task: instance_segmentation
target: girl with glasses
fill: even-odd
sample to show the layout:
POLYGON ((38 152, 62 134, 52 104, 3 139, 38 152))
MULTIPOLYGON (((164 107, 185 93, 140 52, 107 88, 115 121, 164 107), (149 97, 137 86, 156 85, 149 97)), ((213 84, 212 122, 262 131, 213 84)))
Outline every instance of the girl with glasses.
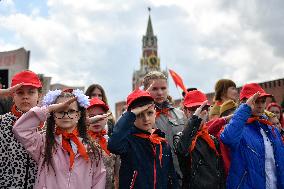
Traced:
POLYGON ((65 91, 55 90, 48 93, 43 100, 43 107, 34 107, 23 116, 14 126, 13 131, 16 137, 33 157, 38 164, 38 173, 35 188, 82 188, 95 188, 100 189, 105 187, 106 172, 101 159, 101 155, 97 147, 89 138, 87 134, 87 130, 86 109, 89 105, 89 99, 79 90, 69 90, 65 91), (42 121, 46 121, 46 135, 36 132, 36 126, 42 121))

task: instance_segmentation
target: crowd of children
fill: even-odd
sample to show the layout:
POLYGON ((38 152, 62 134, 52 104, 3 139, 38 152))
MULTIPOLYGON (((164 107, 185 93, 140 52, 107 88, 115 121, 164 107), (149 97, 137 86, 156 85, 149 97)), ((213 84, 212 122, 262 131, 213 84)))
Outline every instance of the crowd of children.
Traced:
POLYGON ((266 100, 273 96, 267 93, 256 83, 244 84, 239 95, 234 81, 227 79, 221 79, 216 83, 214 102, 210 105, 205 94, 197 88, 192 88, 185 93, 180 107, 176 107, 172 104, 168 93, 167 78, 163 73, 156 71, 148 73, 143 80, 143 89, 137 88, 127 96, 125 112, 116 120, 111 113, 103 87, 97 84, 93 84, 84 92, 78 89, 70 89, 50 91, 43 96, 41 92, 42 85, 37 75, 33 71, 25 70, 14 75, 11 82, 11 87, 7 89, 0 89, 0 97, 10 97, 13 102, 9 111, 0 115, 0 188, 6 189, 105 189, 180 189, 227 189, 284 189, 284 124, 282 107, 274 102, 266 105, 266 100))

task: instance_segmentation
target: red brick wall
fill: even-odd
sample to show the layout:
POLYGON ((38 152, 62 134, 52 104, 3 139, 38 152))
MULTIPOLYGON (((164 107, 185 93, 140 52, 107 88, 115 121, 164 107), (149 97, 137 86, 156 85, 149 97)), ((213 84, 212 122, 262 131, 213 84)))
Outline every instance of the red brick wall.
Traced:
MULTIPOLYGON (((259 83, 262 88, 268 93, 273 95, 276 102, 281 105, 281 104, 284 99, 284 78, 280 79, 265 82, 259 83)), ((206 95, 211 105, 213 102, 214 92, 210 92, 212 93, 207 93, 206 95)), ((180 103, 180 99, 177 99, 175 103, 175 105, 178 105, 180 103)), ((239 87, 238 88, 238 92, 240 92, 242 86, 241 86, 239 87)), ((268 103, 272 101, 274 99, 268 99, 268 103)))

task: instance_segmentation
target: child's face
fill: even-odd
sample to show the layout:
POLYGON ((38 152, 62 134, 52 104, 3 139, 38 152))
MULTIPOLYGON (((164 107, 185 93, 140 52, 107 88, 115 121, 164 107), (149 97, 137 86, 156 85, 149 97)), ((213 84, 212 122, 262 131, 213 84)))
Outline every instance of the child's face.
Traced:
POLYGON ((38 89, 34 87, 30 86, 21 86, 13 95, 13 99, 16 106, 20 111, 25 112, 29 111, 31 108, 36 106, 38 102, 40 94, 39 93, 38 89))
POLYGON ((138 128, 145 131, 151 132, 152 129, 155 123, 156 112, 154 106, 151 106, 151 107, 141 113, 136 116, 136 121, 135 119, 134 125, 138 128))
POLYGON ((95 88, 92 92, 90 96, 90 100, 91 99, 95 97, 100 98, 98 99, 102 100, 102 96, 103 98, 101 90, 97 88, 95 88))
MULTIPOLYGON (((68 108, 66 108, 63 110, 58 112, 54 112, 54 114, 55 124, 62 129, 67 131, 68 132, 72 132, 77 125, 81 115, 79 110, 78 109, 77 101, 71 103, 68 108)), ((63 98, 59 98, 56 103, 61 103, 71 98, 65 97, 61 97, 63 98)))
POLYGON ((261 98, 257 98, 255 102, 254 107, 252 110, 252 115, 257 116, 261 116, 264 112, 266 105, 266 97, 259 97, 261 98))
POLYGON ((271 122, 274 126, 280 130, 281 130, 281 124, 277 117, 275 116, 271 118, 269 118, 269 122, 270 120, 271 122))
MULTIPOLYGON (((99 132, 104 129, 107 123, 107 118, 104 119, 99 121, 94 124, 90 124, 89 129, 90 130, 94 132, 99 132)), ((87 111, 89 117, 93 117, 97 115, 101 115, 107 113, 102 107, 98 106, 94 106, 94 107, 89 108, 87 111)))
POLYGON ((154 99, 155 102, 160 104, 161 103, 162 103, 167 100, 168 92, 167 81, 164 79, 154 79, 156 80, 150 80, 149 84, 153 83, 152 86, 152 90, 149 90, 149 91, 151 95, 154 99), (154 81, 154 84, 153 82, 154 81))
POLYGON ((197 108, 197 105, 196 107, 192 107, 190 108, 184 107, 184 111, 183 109, 184 113, 189 120, 193 115, 197 108))
POLYGON ((237 100, 238 96, 238 92, 236 88, 237 87, 232 86, 228 88, 227 91, 226 96, 228 99, 237 100))
POLYGON ((278 107, 274 106, 273 106, 271 107, 270 107, 269 111, 275 114, 278 119, 280 119, 280 111, 278 107))

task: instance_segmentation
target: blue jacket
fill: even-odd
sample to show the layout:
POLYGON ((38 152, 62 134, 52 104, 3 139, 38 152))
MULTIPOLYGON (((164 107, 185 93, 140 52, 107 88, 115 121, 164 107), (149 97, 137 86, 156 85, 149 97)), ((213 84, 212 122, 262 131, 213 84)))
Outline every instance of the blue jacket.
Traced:
MULTIPOLYGON (((177 184, 177 178, 174 169, 172 159, 171 149, 167 143, 162 143, 162 166, 161 168, 159 159, 160 149, 159 145, 154 145, 147 139, 142 138, 132 135, 134 134, 143 133, 151 135, 149 133, 139 129, 134 126, 134 122, 136 118, 135 114, 131 112, 126 112, 118 121, 114 127, 113 133, 108 142, 108 148, 112 153, 120 155, 121 159, 121 164, 119 176, 119 188, 122 189, 136 188, 141 189, 159 189, 176 188, 177 184)), ((164 134, 160 130, 156 130, 155 133, 164 138, 164 134)))
POLYGON ((284 147, 279 131, 276 129, 272 130, 270 126, 264 124, 257 121, 250 124, 246 123, 248 119, 251 115, 251 108, 246 104, 242 104, 234 114, 231 120, 224 130, 221 135, 221 139, 223 143, 229 146, 231 151, 231 164, 227 181, 227 189, 235 189, 240 188, 245 189, 249 189, 253 188, 258 189, 266 189, 265 164, 265 150, 263 138, 262 134, 260 132, 260 127, 265 131, 273 146, 274 152, 274 157, 276 166, 277 186, 278 189, 284 189, 284 147))

